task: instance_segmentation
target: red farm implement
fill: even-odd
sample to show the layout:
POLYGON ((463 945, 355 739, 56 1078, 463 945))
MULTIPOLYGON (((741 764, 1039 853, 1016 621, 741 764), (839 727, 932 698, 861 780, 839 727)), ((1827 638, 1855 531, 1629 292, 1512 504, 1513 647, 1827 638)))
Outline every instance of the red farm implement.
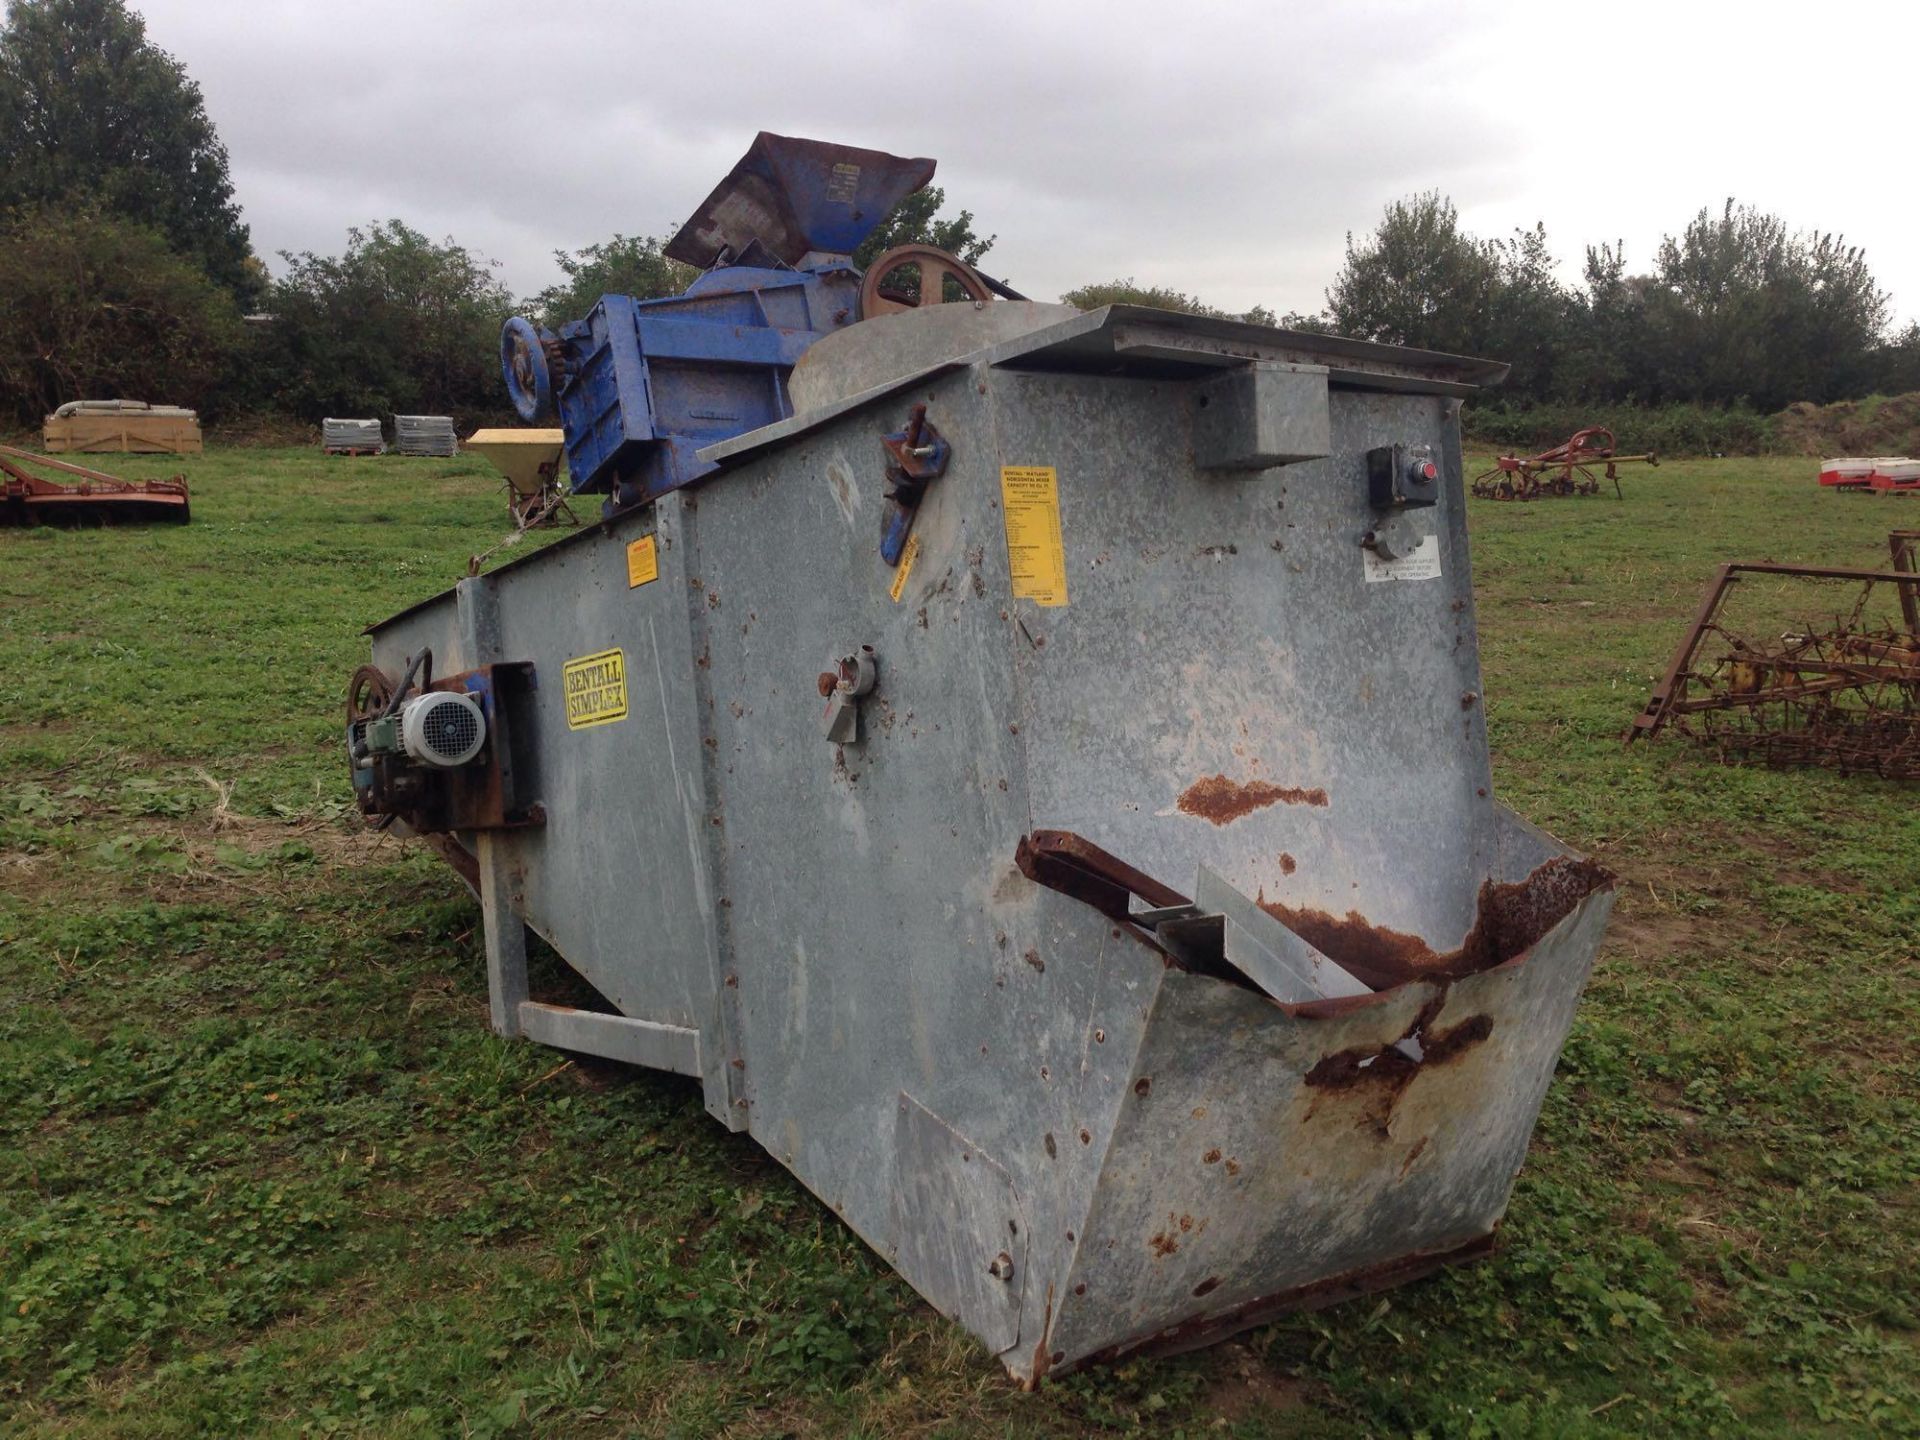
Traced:
POLYGON ((1668 668, 1625 737, 1629 742, 1670 725, 1718 751, 1724 760, 1817 765, 1899 779, 1920 778, 1920 531, 1895 531, 1890 535, 1891 567, 1885 571, 1772 564, 1721 565, 1668 668))
POLYGON ((182 475, 168 480, 131 481, 12 447, 0 445, 0 524, 102 525, 124 523, 187 523, 190 518, 188 488, 182 475), (35 468, 74 477, 78 483, 60 483, 32 472, 35 468))
POLYGON ((1476 497, 1505 500, 1522 500, 1597 494, 1602 487, 1593 467, 1604 467, 1602 475, 1614 484, 1617 499, 1620 495, 1616 466, 1620 463, 1658 464, 1657 454, 1616 455, 1614 434, 1603 426, 1582 429, 1562 444, 1532 457, 1501 456, 1492 469, 1475 478, 1470 489, 1476 497))

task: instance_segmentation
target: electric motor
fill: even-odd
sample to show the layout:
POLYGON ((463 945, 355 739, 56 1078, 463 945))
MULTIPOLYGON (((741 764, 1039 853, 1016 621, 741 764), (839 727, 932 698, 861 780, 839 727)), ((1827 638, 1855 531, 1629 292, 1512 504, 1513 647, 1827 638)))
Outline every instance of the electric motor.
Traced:
POLYGON ((471 696, 459 692, 429 691, 405 702, 401 712, 400 739, 404 753, 417 762, 442 768, 455 768, 466 764, 478 754, 486 739, 486 723, 480 707, 471 696))

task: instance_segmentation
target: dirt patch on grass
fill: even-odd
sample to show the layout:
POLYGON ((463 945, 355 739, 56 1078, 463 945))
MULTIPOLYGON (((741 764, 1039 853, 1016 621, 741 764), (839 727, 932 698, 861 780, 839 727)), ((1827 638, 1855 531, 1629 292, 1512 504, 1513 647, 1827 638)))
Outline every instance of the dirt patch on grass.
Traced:
POLYGON ((31 903, 64 904, 149 898, 164 903, 214 902, 234 904, 311 889, 316 874, 394 863, 405 853, 400 841, 351 821, 285 821, 227 813, 211 822, 200 816, 184 822, 148 817, 121 817, 88 825, 70 848, 0 851, 0 880, 11 895, 31 903))
POLYGON ((1605 948, 1610 953, 1623 951, 1634 961, 1660 961, 1679 953, 1717 947, 1718 939, 1699 918, 1683 914, 1647 900, 1645 890, 1637 900, 1622 886, 1622 894, 1608 925, 1605 948))
POLYGON ((1208 1387, 1203 1411, 1228 1426, 1234 1426, 1307 1404, 1307 1384, 1269 1369, 1243 1344, 1228 1341, 1217 1348, 1221 1371, 1208 1387))

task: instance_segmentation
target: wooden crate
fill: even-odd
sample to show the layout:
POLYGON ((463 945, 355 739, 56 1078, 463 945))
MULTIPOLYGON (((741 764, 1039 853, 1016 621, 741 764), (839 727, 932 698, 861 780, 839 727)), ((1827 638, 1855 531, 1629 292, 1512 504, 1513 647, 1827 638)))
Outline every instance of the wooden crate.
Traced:
POLYGON ((100 412, 47 417, 44 429, 44 448, 50 453, 153 453, 198 454, 203 450, 201 429, 196 417, 127 411, 118 413, 100 412))

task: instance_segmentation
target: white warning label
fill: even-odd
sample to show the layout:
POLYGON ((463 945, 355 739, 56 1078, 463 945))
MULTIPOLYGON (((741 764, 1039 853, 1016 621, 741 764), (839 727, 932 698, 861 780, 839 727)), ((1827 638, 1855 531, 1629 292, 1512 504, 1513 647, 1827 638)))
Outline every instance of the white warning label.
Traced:
POLYGON ((1438 578, 1443 574, 1437 535, 1424 536, 1410 554, 1391 560, 1382 558, 1372 549, 1362 549, 1365 580, 1369 582, 1424 580, 1438 578))

